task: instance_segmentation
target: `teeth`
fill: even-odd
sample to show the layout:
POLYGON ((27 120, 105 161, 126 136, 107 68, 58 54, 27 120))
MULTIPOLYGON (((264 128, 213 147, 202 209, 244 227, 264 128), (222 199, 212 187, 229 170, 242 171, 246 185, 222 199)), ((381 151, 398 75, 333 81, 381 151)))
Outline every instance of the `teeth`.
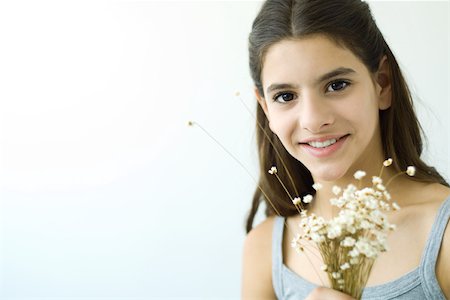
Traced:
POLYGON ((323 142, 316 142, 318 141, 309 142, 308 144, 313 147, 318 148, 322 148, 327 147, 335 143, 336 143, 337 140, 335 139, 331 139, 323 142))

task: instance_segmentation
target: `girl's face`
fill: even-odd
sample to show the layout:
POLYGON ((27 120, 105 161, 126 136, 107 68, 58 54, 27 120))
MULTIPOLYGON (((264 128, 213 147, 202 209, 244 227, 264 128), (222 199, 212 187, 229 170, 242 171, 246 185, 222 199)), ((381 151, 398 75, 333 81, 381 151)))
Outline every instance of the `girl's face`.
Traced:
POLYGON ((390 105, 390 88, 386 63, 382 60, 377 74, 371 74, 363 63, 351 51, 340 46, 324 36, 317 35, 297 40, 284 40, 271 46, 265 56, 262 73, 262 80, 264 95, 260 95, 256 92, 258 99, 270 123, 270 128, 279 138, 289 153, 304 164, 311 172, 315 181, 335 181, 345 176, 351 176, 358 168, 374 174, 378 171, 384 158, 379 127, 379 109, 387 109, 390 105))

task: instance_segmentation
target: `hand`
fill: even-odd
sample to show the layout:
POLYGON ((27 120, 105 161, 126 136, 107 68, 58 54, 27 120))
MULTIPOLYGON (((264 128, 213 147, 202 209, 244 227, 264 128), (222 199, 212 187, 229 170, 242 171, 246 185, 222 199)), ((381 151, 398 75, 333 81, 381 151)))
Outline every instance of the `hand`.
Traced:
POLYGON ((330 288, 322 287, 317 287, 304 299, 307 300, 355 300, 355 299, 348 295, 330 288))

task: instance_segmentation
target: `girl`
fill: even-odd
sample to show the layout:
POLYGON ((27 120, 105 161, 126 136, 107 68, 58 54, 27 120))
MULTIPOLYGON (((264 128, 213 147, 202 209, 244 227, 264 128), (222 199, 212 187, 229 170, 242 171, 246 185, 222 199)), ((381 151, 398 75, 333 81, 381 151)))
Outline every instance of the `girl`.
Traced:
MULTIPOLYGON (((450 212, 450 186, 439 173, 421 160, 422 144, 420 127, 412 105, 411 95, 394 56, 375 23, 367 3, 357 0, 268 0, 263 5, 253 24, 249 40, 250 67, 258 102, 257 115, 257 140, 260 162, 260 174, 259 184, 266 195, 256 190, 247 223, 247 236, 244 247, 242 294, 243 299, 351 299, 351 297, 323 286, 328 282, 325 272, 319 271, 322 263, 319 253, 304 252, 299 254, 289 245, 294 233, 284 228, 294 228, 300 232, 298 212, 277 179, 267 172, 274 164, 278 167, 278 173, 289 192, 297 196, 314 195, 314 199, 307 206, 307 210, 328 219, 334 215, 329 201, 333 184, 343 187, 354 181, 353 174, 358 170, 364 170, 369 175, 377 175, 385 159, 393 158, 393 165, 383 171, 384 182, 411 165, 416 167, 416 177, 398 176, 390 187, 390 193, 402 209, 388 213, 389 221, 397 226, 397 230, 388 235, 389 251, 381 253, 374 265, 363 294, 363 299, 441 299, 450 298, 450 281, 444 277, 450 266, 450 229, 446 230, 450 212), (266 201, 268 218, 252 230, 253 219, 261 201, 266 201), (317 193, 311 186, 318 181, 323 186, 317 193)), ((366 176, 365 186, 371 186, 370 176, 366 176)))

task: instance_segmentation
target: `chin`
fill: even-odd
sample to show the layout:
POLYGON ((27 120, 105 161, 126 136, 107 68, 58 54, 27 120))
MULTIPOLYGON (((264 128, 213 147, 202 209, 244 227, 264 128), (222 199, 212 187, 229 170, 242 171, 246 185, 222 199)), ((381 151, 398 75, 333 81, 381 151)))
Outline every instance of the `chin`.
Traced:
POLYGON ((345 176, 347 170, 336 168, 330 167, 332 168, 325 168, 321 170, 317 170, 317 172, 312 172, 313 176, 317 182, 331 182, 336 181, 340 179, 345 176))

